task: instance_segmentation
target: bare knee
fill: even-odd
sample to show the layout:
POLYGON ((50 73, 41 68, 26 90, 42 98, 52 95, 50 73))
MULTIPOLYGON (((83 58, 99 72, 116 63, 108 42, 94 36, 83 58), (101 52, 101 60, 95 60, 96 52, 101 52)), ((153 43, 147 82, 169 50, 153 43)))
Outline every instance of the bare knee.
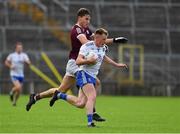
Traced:
POLYGON ((16 85, 15 88, 16 91, 19 92, 22 90, 22 86, 20 85, 16 85))
POLYGON ((81 103, 77 105, 77 107, 83 109, 84 108, 86 104, 85 103, 81 103))
POLYGON ((63 87, 59 87, 58 89, 59 91, 64 93, 67 92, 67 91, 68 90, 63 87))
POLYGON ((88 101, 90 101, 94 103, 96 100, 96 95, 93 95, 88 97, 88 101))
POLYGON ((86 101, 84 100, 80 100, 82 101, 77 101, 76 106, 79 108, 83 109, 85 107, 86 103, 86 101))
POLYGON ((65 93, 66 92, 71 88, 75 81, 74 77, 68 76, 65 75, 62 81, 60 87, 59 85, 58 90, 65 93))

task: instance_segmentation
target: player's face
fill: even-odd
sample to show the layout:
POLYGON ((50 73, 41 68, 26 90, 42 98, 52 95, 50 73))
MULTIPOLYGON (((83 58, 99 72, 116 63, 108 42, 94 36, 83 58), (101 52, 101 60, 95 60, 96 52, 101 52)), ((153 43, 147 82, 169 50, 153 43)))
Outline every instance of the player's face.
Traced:
POLYGON ((16 47, 16 51, 17 53, 21 53, 23 50, 23 48, 21 44, 17 44, 16 47))
POLYGON ((96 35, 95 36, 95 40, 96 44, 98 47, 102 47, 104 45, 107 38, 108 37, 104 34, 100 35, 98 34, 96 35))
POLYGON ((83 28, 87 28, 89 26, 90 22, 90 15, 84 15, 86 16, 79 17, 79 20, 80 24, 83 28))

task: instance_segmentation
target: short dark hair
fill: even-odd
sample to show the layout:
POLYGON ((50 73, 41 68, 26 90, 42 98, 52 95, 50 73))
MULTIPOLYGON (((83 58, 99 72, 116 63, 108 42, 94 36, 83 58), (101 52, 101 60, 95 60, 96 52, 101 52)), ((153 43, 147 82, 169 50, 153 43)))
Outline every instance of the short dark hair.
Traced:
POLYGON ((108 36, 108 31, 103 28, 98 28, 95 32, 95 34, 100 34, 98 35, 106 34, 104 35, 108 36))
POLYGON ((78 18, 79 16, 82 17, 86 15, 90 15, 90 11, 86 8, 80 8, 77 13, 78 18))

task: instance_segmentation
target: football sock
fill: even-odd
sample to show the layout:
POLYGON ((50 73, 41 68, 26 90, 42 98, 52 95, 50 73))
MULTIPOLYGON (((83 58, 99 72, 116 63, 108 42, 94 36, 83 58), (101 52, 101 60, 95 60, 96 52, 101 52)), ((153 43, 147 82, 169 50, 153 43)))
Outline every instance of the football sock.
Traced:
POLYGON ((88 114, 87 116, 88 122, 88 124, 89 126, 92 122, 93 118, 93 114, 88 114))
POLYGON ((64 100, 67 100, 67 95, 63 93, 62 94, 61 92, 57 94, 57 98, 64 100))

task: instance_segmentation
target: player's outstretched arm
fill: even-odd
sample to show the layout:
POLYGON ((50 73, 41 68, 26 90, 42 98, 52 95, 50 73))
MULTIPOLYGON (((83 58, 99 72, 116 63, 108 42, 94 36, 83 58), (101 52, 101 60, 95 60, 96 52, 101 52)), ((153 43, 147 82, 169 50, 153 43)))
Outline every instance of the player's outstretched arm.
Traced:
POLYGON ((119 68, 123 67, 128 68, 128 66, 127 65, 122 63, 118 63, 114 61, 109 57, 105 55, 104 59, 105 63, 106 61, 107 63, 119 68))
POLYGON ((118 37, 114 38, 110 38, 106 39, 105 43, 107 44, 118 43, 127 43, 128 41, 128 39, 124 37, 118 37))
POLYGON ((31 63, 31 62, 27 54, 25 54, 24 57, 24 62, 28 65, 32 64, 31 63))
POLYGON ((81 43, 82 45, 88 42, 89 42, 89 41, 84 34, 81 34, 77 37, 78 39, 81 43))

